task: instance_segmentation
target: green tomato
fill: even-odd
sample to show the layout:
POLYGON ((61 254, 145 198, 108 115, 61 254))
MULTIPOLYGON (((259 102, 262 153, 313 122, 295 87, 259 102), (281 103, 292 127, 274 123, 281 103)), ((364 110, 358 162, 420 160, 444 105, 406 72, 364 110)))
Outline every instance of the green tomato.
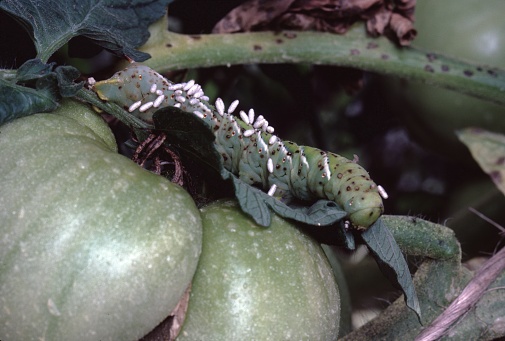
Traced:
POLYGON ((85 106, 74 102, 62 105, 59 114, 39 114, 19 119, 0 127, 0 245, 0 340, 136 340, 145 335, 170 314, 193 277, 201 250, 201 218, 193 200, 183 189, 161 177, 142 169, 130 160, 116 153, 113 136, 103 120, 85 106))
POLYGON ((269 228, 258 226, 232 202, 221 202, 202 209, 203 229, 203 244, 202 253, 194 279, 185 322, 177 340, 274 340, 337 340, 340 313, 340 298, 332 269, 319 244, 301 232, 292 224, 275 215, 269 228))
MULTIPOLYGON (((419 34, 412 45, 426 51, 439 53, 482 65, 505 68, 505 0, 487 0, 483 2, 476 0, 419 0, 416 5, 415 26, 419 34)), ((505 131, 505 107, 478 99, 449 90, 412 82, 404 83, 391 80, 388 97, 401 106, 401 113, 414 135, 422 142, 433 149, 445 152, 451 156, 468 155, 466 149, 455 136, 455 130, 471 126, 475 126, 496 131, 505 131)))

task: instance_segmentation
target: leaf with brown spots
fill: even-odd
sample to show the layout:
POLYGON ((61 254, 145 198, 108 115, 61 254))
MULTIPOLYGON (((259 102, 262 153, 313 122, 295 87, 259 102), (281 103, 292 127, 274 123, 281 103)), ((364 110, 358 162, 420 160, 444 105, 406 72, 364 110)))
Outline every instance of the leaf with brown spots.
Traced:
POLYGON ((491 176, 491 178, 500 190, 505 194, 505 135, 491 132, 482 129, 474 128, 468 128, 457 133, 459 138, 469 149, 473 157, 484 171, 491 176))
POLYGON ((271 30, 287 29, 298 30, 312 30, 342 34, 346 33, 351 25, 360 20, 366 22, 367 31, 373 35, 383 35, 392 31, 400 45, 408 45, 415 38, 416 32, 413 27, 413 16, 416 0, 280 0, 249 0, 234 9, 215 25, 213 33, 226 33, 271 30))

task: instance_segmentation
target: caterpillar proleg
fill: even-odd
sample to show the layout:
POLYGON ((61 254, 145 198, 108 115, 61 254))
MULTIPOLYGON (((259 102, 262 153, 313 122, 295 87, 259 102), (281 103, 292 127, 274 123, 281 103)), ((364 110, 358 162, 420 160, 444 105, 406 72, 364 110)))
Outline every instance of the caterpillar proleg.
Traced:
POLYGON ((240 111, 238 118, 230 114, 238 107, 238 101, 234 101, 227 110, 223 101, 218 98, 214 107, 210 105, 200 86, 193 81, 177 84, 172 83, 155 71, 144 65, 132 63, 125 69, 116 73, 110 79, 94 83, 92 88, 102 100, 116 103, 148 123, 152 123, 153 113, 161 107, 175 106, 192 113, 204 121, 215 135, 215 146, 222 158, 224 167, 248 184, 261 186, 268 194, 286 201, 294 197, 302 200, 313 201, 317 199, 327 199, 337 202, 348 214, 348 219, 355 228, 366 229, 376 221, 383 212, 383 204, 381 196, 387 197, 386 192, 373 181, 366 170, 354 161, 336 154, 282 140, 273 134, 274 130, 262 115, 255 116, 254 110, 240 111))

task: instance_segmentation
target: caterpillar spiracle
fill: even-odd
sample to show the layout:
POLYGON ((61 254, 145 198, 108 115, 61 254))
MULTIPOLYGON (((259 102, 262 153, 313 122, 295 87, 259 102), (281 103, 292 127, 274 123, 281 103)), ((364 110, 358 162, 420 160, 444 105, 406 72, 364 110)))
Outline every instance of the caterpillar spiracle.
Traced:
POLYGON ((325 199, 334 201, 348 213, 347 218, 356 229, 366 229, 378 219, 383 212, 382 196, 386 199, 387 195, 381 186, 377 186, 366 170, 355 162, 337 154, 306 146, 301 146, 289 141, 283 141, 274 134, 274 130, 262 115, 256 116, 254 110, 240 111, 238 116, 233 116, 239 101, 232 102, 227 110, 222 100, 218 98, 213 106, 208 104, 209 99, 204 93, 201 87, 192 80, 185 83, 172 83, 147 66, 136 63, 132 63, 125 69, 116 73, 109 79, 94 83, 92 88, 102 100, 114 102, 148 123, 152 123, 153 113, 161 107, 173 106, 194 114, 204 121, 215 134, 215 146, 221 156, 224 167, 248 184, 261 186, 270 195, 281 198, 286 201, 294 197, 302 200, 313 201, 317 199, 325 199))

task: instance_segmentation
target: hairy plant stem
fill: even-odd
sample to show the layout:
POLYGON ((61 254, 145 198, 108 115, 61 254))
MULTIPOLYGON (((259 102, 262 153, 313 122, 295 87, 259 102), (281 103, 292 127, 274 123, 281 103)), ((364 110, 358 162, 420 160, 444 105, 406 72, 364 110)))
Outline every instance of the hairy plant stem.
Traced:
POLYGON ((302 63, 351 67, 381 74, 395 76, 451 89, 500 104, 505 104, 505 71, 500 69, 475 65, 437 54, 424 52, 413 48, 400 48, 385 37, 375 38, 367 36, 363 26, 356 26, 344 35, 316 32, 297 32, 293 31, 241 33, 233 34, 184 35, 165 30, 166 25, 158 23, 151 27, 151 39, 140 49, 153 57, 144 63, 160 72, 179 69, 255 63, 302 63))

